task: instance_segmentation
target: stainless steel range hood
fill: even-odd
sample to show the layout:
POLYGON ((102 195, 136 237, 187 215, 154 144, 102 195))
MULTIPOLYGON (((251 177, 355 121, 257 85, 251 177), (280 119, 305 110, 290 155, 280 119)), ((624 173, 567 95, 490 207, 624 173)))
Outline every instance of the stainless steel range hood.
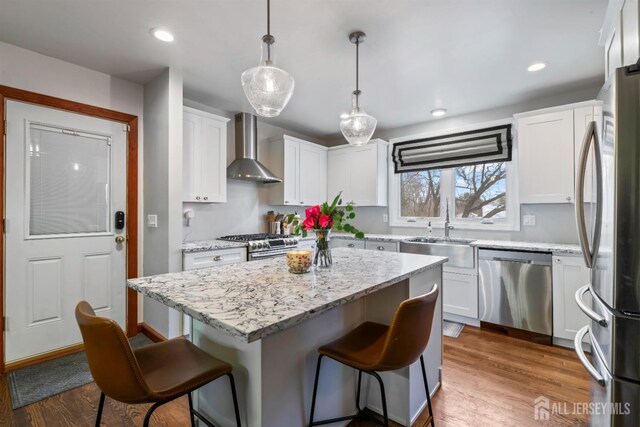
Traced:
POLYGON ((257 116, 247 113, 239 113, 234 116, 235 126, 235 136, 236 158, 229 166, 227 170, 227 177, 233 179, 253 181, 268 183, 282 182, 282 179, 277 177, 262 164, 257 159, 258 150, 257 131, 257 116))

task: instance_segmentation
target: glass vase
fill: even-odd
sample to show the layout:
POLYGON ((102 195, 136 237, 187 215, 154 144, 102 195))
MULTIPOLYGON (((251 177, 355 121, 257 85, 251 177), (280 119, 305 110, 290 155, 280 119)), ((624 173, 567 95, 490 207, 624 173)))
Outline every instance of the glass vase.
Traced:
POLYGON ((332 259, 330 245, 330 234, 331 230, 329 229, 327 230, 315 230, 316 242, 313 257, 313 267, 326 268, 332 266, 332 259))

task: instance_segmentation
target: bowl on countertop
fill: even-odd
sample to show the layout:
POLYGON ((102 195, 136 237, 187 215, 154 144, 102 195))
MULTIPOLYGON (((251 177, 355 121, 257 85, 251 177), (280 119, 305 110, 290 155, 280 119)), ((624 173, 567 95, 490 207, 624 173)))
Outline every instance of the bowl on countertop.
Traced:
POLYGON ((286 253, 286 261, 289 268, 289 272, 296 274, 300 274, 308 272, 310 270, 312 263, 312 252, 308 250, 293 250, 286 253))

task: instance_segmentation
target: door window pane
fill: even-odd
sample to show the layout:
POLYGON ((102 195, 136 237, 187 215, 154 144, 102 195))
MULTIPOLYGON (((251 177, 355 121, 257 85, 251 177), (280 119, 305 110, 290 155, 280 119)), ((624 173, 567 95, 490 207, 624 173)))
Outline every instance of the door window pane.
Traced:
POLYGON ((401 217, 440 217, 440 191, 441 171, 437 169, 433 170, 414 172, 406 172, 401 174, 401 217))
POLYGON ((110 230, 110 146, 106 137, 86 134, 71 134, 52 127, 30 124, 27 159, 29 230, 29 236, 106 232, 110 230))
POLYGON ((496 162, 455 168, 455 207, 456 217, 463 218, 506 218, 506 167, 504 162, 496 162))

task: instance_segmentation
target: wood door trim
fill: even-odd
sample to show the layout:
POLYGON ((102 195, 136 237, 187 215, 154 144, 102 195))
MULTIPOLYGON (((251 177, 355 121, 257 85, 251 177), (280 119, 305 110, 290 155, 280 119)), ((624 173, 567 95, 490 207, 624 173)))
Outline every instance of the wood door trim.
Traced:
MULTIPOLYGON (((134 278, 138 276, 138 131, 138 116, 104 108, 37 93, 11 87, 0 85, 0 173, 1 177, 0 194, 0 211, 4 217, 5 208, 4 204, 5 172, 4 168, 6 101, 11 100, 24 102, 123 123, 128 125, 127 166, 127 278, 134 278)), ((129 337, 138 334, 138 293, 127 287, 126 316, 126 332, 129 337)), ((0 330, 2 334, 0 341, 0 374, 5 373, 4 322, 4 244, 0 244, 0 275, 2 282, 2 290, 0 294, 0 330)), ((2 238, 4 242, 4 228, 2 238)))
POLYGON ((26 367, 72 354, 83 351, 84 349, 84 343, 76 344, 60 349, 49 352, 6 364, 5 368, 5 372, 7 372, 26 367))

